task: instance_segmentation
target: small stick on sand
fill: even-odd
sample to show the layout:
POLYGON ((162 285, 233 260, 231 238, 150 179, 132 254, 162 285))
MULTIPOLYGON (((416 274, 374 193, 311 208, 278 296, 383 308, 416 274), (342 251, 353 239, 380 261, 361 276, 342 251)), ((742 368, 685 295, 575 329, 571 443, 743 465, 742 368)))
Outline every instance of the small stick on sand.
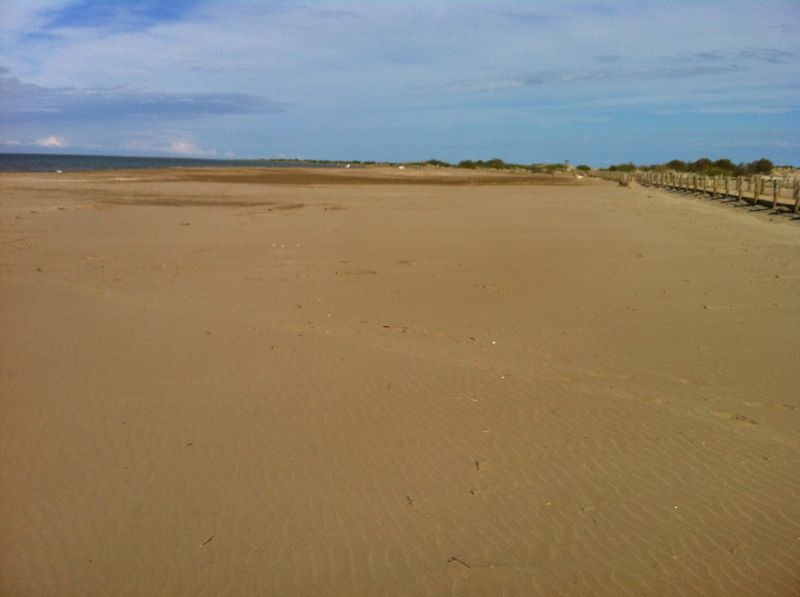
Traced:
POLYGON ((213 533, 211 536, 200 545, 201 548, 205 546, 213 540, 215 536, 213 533))
POLYGON ((457 562, 468 568, 471 568, 471 566, 465 562, 454 556, 453 556, 447 561, 450 562, 457 562))

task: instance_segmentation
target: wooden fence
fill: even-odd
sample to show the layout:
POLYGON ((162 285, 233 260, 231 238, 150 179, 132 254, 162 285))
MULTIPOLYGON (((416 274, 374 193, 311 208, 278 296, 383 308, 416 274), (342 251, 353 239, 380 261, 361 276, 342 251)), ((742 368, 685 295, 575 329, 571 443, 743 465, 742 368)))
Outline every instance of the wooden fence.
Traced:
POLYGON ((627 186, 632 180, 642 185, 663 188, 668 190, 707 195, 712 198, 727 199, 747 202, 753 205, 765 205, 775 210, 779 209, 800 212, 800 180, 794 177, 744 176, 735 177, 729 176, 707 176, 699 174, 668 171, 653 171, 625 173, 621 172, 595 171, 593 175, 627 186))

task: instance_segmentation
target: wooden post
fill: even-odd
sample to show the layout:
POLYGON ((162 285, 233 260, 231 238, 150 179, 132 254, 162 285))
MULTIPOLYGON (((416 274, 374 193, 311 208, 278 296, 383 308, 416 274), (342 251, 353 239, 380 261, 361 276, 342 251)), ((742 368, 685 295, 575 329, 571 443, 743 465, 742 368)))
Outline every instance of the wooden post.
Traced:
POLYGON ((773 210, 777 208, 778 201, 780 189, 780 182, 777 178, 773 180, 773 199, 772 208, 773 210))
POLYGON ((711 194, 712 198, 715 198, 717 193, 717 175, 713 176, 713 181, 712 192, 711 194))
POLYGON ((726 175, 725 174, 724 181, 724 193, 725 199, 727 199, 729 195, 730 189, 730 176, 726 175))
POLYGON ((795 178, 794 181, 793 195, 794 201, 794 212, 797 213, 800 211, 800 179, 795 178))
POLYGON ((759 193, 760 188, 759 190, 760 185, 759 180, 755 177, 753 177, 753 206, 758 205, 759 193))
POLYGON ((743 194, 744 180, 742 176, 737 177, 738 201, 741 201, 743 197, 743 194))

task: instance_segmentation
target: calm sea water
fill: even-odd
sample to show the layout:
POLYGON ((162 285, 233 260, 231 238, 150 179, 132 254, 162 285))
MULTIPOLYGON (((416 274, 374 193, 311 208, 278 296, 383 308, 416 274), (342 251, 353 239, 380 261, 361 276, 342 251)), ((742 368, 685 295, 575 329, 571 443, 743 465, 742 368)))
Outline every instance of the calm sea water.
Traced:
POLYGON ((332 163, 314 163, 293 161, 289 162, 264 160, 226 160, 150 157, 102 156, 80 155, 30 154, 0 153, 0 171, 31 172, 98 170, 121 169, 144 169, 178 167, 337 167, 332 163))

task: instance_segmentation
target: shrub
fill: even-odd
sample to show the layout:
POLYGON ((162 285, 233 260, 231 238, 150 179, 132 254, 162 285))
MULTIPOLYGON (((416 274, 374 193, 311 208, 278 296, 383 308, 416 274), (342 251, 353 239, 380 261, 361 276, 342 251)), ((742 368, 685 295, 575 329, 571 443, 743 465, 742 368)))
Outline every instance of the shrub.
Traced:
POLYGON ((765 158, 761 158, 761 159, 751 162, 745 166, 745 170, 747 173, 758 174, 770 174, 774 166, 773 162, 765 158))
POLYGON ((622 164, 613 165, 608 168, 609 171, 632 172, 637 169, 636 165, 631 162, 622 164))

